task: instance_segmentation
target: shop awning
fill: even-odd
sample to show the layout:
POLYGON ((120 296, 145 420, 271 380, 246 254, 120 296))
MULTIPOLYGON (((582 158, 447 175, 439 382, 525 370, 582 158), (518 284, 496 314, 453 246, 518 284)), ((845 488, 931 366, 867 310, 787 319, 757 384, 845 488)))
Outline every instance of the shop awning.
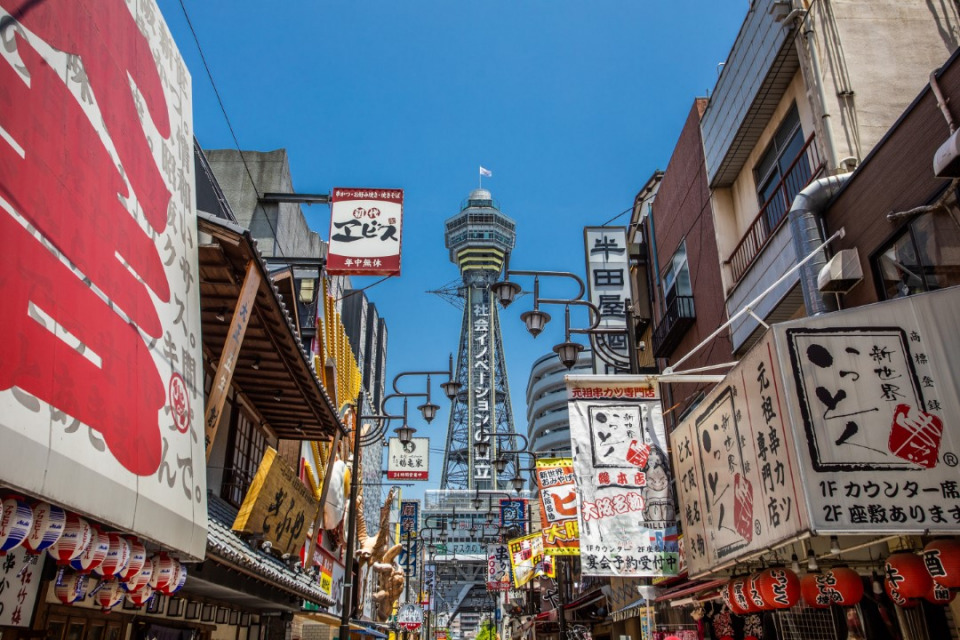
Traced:
POLYGON ((641 598, 628 604, 617 611, 611 612, 610 616, 614 622, 618 622, 630 617, 632 617, 634 610, 638 609, 639 607, 644 606, 649 602, 646 598, 641 598))
POLYGON ((689 582, 662 593, 654 600, 657 602, 665 602, 679 599, 685 597, 694 595, 702 591, 718 587, 724 584, 728 581, 722 578, 721 580, 711 580, 705 581, 689 582))
POLYGON ((585 594, 571 602, 564 605, 564 608, 569 611, 576 611, 595 604, 604 599, 605 597, 599 588, 585 594))
POLYGON ((248 265, 252 266, 261 277, 245 334, 233 371, 233 383, 278 438, 296 440, 326 440, 343 427, 332 401, 316 375, 312 359, 298 337, 293 318, 273 280, 249 231, 231 222, 200 211, 198 215, 198 231, 211 236, 199 245, 199 284, 202 309, 202 330, 204 349, 218 359, 228 335, 232 315, 237 306, 248 265))
POLYGON ((351 631, 366 636, 379 639, 386 639, 388 636, 384 633, 355 621, 351 621, 350 627, 351 631))

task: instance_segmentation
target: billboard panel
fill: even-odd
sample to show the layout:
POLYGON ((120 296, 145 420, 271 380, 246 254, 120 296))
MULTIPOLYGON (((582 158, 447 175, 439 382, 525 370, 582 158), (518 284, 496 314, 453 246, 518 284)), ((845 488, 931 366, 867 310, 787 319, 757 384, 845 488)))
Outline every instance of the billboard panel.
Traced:
POLYGON ((155 2, 89 1, 35 3, 16 20, 4 14, 7 45, 0 50, 0 102, 14 107, 1 110, 0 123, 6 141, 0 163, 0 231, 5 250, 0 258, 0 324, 6 330, 0 349, 0 482, 143 537, 195 561, 203 558, 206 540, 206 483, 203 424, 203 380, 190 76, 155 2))
POLYGON ((579 555, 579 530, 578 505, 572 458, 541 458, 536 461, 535 472, 539 490, 540 502, 541 525, 544 537, 545 553, 549 555, 579 555))
POLYGON ((579 511, 582 571, 583 575, 634 577, 676 575, 679 566, 675 498, 673 491, 658 388, 645 377, 588 375, 584 376, 568 375, 567 385, 571 442, 573 446, 575 475, 580 497, 579 511))
POLYGON ((332 275, 400 275, 403 190, 394 189, 335 188, 331 196, 331 221, 327 262, 327 272, 332 275))

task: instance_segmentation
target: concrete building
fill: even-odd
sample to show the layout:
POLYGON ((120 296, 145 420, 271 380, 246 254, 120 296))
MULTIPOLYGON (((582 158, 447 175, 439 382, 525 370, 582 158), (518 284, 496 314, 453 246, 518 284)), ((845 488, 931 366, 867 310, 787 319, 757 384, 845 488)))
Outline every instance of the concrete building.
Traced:
POLYGON ((569 371, 552 352, 539 358, 533 363, 528 381, 526 392, 527 419, 529 443, 528 450, 534 453, 560 457, 568 457, 572 454, 570 441, 567 397, 564 376, 568 374, 591 374, 593 365, 592 351, 588 349, 579 353, 577 363, 569 371))
MULTIPOLYGON (((775 282, 802 257, 794 247, 787 213, 797 193, 813 179, 852 170, 867 155, 924 84, 926 78, 960 43, 960 20, 955 3, 936 4, 919 0, 882 0, 808 1, 758 0, 752 3, 701 120, 708 184, 711 196, 727 314, 732 316, 775 282)), ((801 275, 794 273, 753 307, 752 312, 769 324, 807 314, 799 283, 801 275)), ((764 327, 746 313, 730 326, 733 352, 740 355, 758 338, 764 327)))

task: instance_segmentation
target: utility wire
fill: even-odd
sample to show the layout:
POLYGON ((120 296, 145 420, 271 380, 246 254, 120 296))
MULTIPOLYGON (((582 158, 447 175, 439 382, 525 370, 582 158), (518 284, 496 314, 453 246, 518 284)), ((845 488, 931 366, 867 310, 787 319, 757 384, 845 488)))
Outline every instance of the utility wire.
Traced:
POLYGON ((392 275, 388 275, 364 287, 357 289, 352 289, 348 291, 342 296, 334 301, 338 302, 346 298, 356 294, 367 290, 383 282, 392 277, 392 275))
POLYGON ((608 220, 601 225, 605 227, 625 214, 630 212, 633 210, 633 206, 632 206, 619 213, 612 218, 608 220))
POLYGON ((261 195, 244 156, 237 137, 214 79, 198 37, 188 13, 183 0, 179 0, 182 11, 193 38, 203 65, 223 116, 241 160, 256 196, 255 208, 261 211, 274 236, 274 244, 280 255, 277 257, 283 257, 285 253, 280 243, 278 232, 260 202, 261 195))

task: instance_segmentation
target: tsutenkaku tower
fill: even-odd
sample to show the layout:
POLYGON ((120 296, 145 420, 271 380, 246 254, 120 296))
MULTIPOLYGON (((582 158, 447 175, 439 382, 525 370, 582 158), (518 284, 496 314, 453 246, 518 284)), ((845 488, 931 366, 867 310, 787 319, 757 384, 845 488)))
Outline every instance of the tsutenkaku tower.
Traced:
POLYGON ((462 284, 459 291, 465 301, 456 368, 456 379, 462 386, 451 411, 441 484, 442 489, 494 490, 504 486, 504 481, 515 475, 515 466, 511 463, 498 478, 494 465, 497 455, 497 446, 515 449, 514 438, 491 438, 493 433, 515 433, 498 313, 490 286, 497 281, 515 242, 515 222, 500 211, 487 190, 481 188, 473 191, 462 205, 460 213, 445 222, 445 244, 450 253, 450 258, 460 269, 462 284), (481 441, 490 443, 486 455, 479 456, 474 445, 481 441))

